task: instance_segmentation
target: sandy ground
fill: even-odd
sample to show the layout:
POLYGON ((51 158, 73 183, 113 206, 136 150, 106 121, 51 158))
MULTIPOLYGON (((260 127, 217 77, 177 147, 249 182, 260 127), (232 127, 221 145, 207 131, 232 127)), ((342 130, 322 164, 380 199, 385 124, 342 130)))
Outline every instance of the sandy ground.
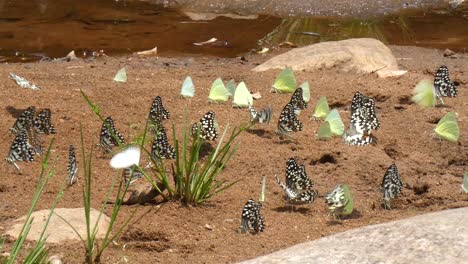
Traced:
MULTIPOLYGON (((239 136, 240 148, 221 175, 222 179, 242 181, 205 204, 197 207, 184 207, 178 202, 172 202, 125 206, 119 216, 119 225, 137 209, 136 216, 123 236, 104 253, 103 263, 153 263, 223 263, 234 262, 265 254, 299 243, 358 227, 395 220, 438 210, 468 206, 468 196, 461 191, 462 176, 468 162, 468 108, 467 104, 468 60, 443 58, 442 51, 409 47, 392 47, 401 68, 410 71, 399 79, 380 79, 375 76, 341 72, 335 69, 311 72, 305 71, 296 73, 297 82, 310 81, 312 99, 308 108, 299 117, 304 124, 304 131, 295 134, 294 140, 281 140, 274 134, 279 113, 291 95, 269 93, 270 87, 279 71, 252 73, 251 69, 275 54, 245 56, 246 60, 207 58, 140 58, 132 56, 100 59, 93 62, 78 61, 55 63, 7 64, 0 65, 1 132, 0 152, 6 156, 14 136, 8 132, 19 112, 29 106, 51 108, 53 121, 58 132, 52 158, 57 173, 43 194, 37 209, 49 208, 65 175, 69 144, 80 146, 79 133, 81 124, 85 133, 85 145, 90 146, 98 143, 101 123, 88 107, 80 94, 79 89, 83 89, 93 101, 100 105, 105 116, 112 115, 119 129, 129 141, 141 132, 152 101, 159 94, 172 116, 165 126, 170 130, 172 122, 178 128, 182 127, 184 107, 188 109, 188 117, 191 122, 198 120, 207 110, 214 110, 222 130, 228 123, 234 125, 248 120, 248 110, 232 109, 231 104, 208 104, 207 97, 211 82, 218 77, 228 80, 245 81, 252 92, 260 91, 263 97, 254 104, 258 107, 272 106, 274 113, 273 122, 269 125, 259 125, 239 136), (331 105, 339 110, 347 127, 349 120, 349 109, 352 96, 357 90, 376 98, 378 115, 383 126, 376 133, 379 144, 362 148, 346 146, 339 137, 329 141, 318 141, 314 135, 320 123, 309 119, 318 97, 326 95, 331 105), (285 211, 281 188, 274 182, 274 174, 284 175, 286 159, 293 156, 304 163, 321 196, 315 203, 299 207, 296 212, 285 211), (410 102, 411 90, 420 79, 429 78, 441 64, 447 64, 453 77, 461 82, 458 98, 446 99, 446 106, 426 110, 410 102), (262 209, 266 224, 266 231, 255 236, 238 234, 242 207, 249 198, 258 198, 262 176, 267 176, 266 206, 262 209), (352 217, 341 222, 330 221, 322 195, 339 183, 349 183, 356 209, 352 217), (396 162, 405 185, 402 197, 393 201, 393 210, 387 212, 381 208, 379 186, 386 169, 392 162, 396 162), (448 111, 457 111, 461 134, 459 142, 453 143, 438 140, 433 135, 434 124, 448 111), (42 87, 40 91, 23 90, 7 77, 10 71, 26 77, 42 87), (193 78, 196 88, 196 97, 190 100, 179 98, 181 83, 187 74, 193 78), (121 84, 111 82, 115 72, 124 65, 127 70, 129 83, 121 84)), ((3 160, 0 164, 0 230, 5 230, 15 218, 25 214, 29 206, 40 169, 40 162, 20 163, 24 174, 19 174, 3 160)), ((108 165, 108 159, 98 149, 95 153, 93 172, 93 206, 99 209, 114 173, 108 165)), ((51 245, 51 254, 61 254, 65 263, 83 263, 84 249, 79 241, 61 245, 51 245)), ((82 207, 82 170, 80 166, 78 182, 67 191, 59 207, 82 207)), ((76 156, 81 167, 81 155, 79 150, 76 156)), ((13 241, 7 240, 6 249, 10 248, 13 241)), ((171 142, 173 133, 168 133, 171 142)))

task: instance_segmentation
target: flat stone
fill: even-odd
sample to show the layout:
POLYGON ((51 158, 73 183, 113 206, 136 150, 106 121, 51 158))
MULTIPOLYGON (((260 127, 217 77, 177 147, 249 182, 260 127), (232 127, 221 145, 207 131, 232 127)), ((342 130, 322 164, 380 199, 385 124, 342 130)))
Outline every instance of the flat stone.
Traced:
POLYGON ((342 264, 357 263, 361 264, 406 263, 436 264, 447 263, 468 263, 468 226, 465 221, 468 217, 468 208, 459 208, 422 215, 402 220, 359 228, 297 245, 262 257, 242 262, 244 264, 277 263, 325 263, 342 264))
POLYGON ((292 67, 294 71, 305 70, 316 70, 326 68, 338 67, 344 71, 355 71, 359 73, 369 73, 379 71, 398 71, 397 62, 390 49, 384 44, 378 40, 370 38, 358 38, 339 41, 322 42, 300 48, 296 48, 272 58, 252 70, 259 72, 274 69, 283 69, 287 66, 292 67))
MULTIPOLYGON (((49 243, 60 243, 66 240, 80 240, 79 236, 74 231, 66 222, 56 215, 58 215, 62 217, 76 229, 82 238, 86 238, 86 224, 84 208, 56 208, 51 218, 45 234, 48 236, 47 241, 49 243)), ((32 217, 34 217, 33 224, 26 240, 34 241, 38 240, 51 210, 42 210, 40 211, 33 212, 32 217)), ((17 239, 26 217, 26 215, 15 220, 13 224, 6 234, 16 239, 17 239)), ((98 224, 97 233, 96 237, 99 239, 104 237, 109 224, 110 218, 103 214, 98 224)), ((100 212, 91 208, 90 219, 93 227, 97 220, 100 212)))

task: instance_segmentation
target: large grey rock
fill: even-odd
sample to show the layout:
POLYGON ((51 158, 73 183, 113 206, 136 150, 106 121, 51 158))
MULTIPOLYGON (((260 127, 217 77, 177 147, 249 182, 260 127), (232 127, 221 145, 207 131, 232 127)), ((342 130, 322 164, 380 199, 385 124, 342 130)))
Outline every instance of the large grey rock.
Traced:
MULTIPOLYGON (((52 243, 60 243, 66 240, 78 240, 80 239, 70 226, 65 221, 56 215, 61 216, 77 230, 81 237, 86 238, 86 223, 85 219, 84 208, 55 208, 54 214, 51 218, 46 233, 47 237, 47 242, 52 243)), ((48 210, 42 210, 40 211, 33 212, 32 216, 34 219, 32 226, 27 239, 33 241, 37 241, 43 229, 50 211, 48 210)), ((8 235, 16 239, 17 239, 20 232, 26 216, 16 219, 10 229, 5 233, 8 235)), ((110 221, 109 217, 103 214, 100 219, 98 226, 96 237, 99 239, 104 237, 110 221)), ((97 220, 100 212, 91 208, 90 217, 90 221, 93 227, 97 220)))
POLYGON ((451 263, 455 264, 468 263, 468 208, 461 208, 422 215, 406 219, 378 225, 369 226, 352 230, 298 245, 264 256, 251 260, 243 262, 243 264, 276 263, 310 263, 345 264, 356 263, 363 264, 410 263, 433 264, 451 263))
POLYGON ((370 38, 358 38, 339 41, 324 42, 290 50, 290 51, 274 57, 253 69, 253 71, 265 71, 271 69, 282 69, 286 66, 290 66, 295 70, 314 70, 324 68, 339 67, 345 71, 356 71, 360 73, 369 73, 379 70, 390 71, 394 71, 398 70, 397 62, 391 51, 388 47, 378 40, 370 38))

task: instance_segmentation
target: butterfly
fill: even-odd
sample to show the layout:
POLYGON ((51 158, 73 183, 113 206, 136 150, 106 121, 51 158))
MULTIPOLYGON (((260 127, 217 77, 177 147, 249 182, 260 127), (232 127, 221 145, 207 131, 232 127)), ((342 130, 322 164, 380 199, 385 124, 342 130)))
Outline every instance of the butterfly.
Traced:
POLYGON ((77 178, 76 177, 78 168, 75 154, 75 149, 73 145, 69 145, 69 156, 67 168, 67 174, 68 172, 67 179, 67 183, 70 187, 72 185, 76 182, 77 178))
POLYGON ((421 80, 416 86, 413 91, 413 97, 410 99, 414 102, 419 105, 427 108, 431 108, 435 106, 436 104, 436 97, 435 88, 431 81, 427 80, 421 80))
POLYGON ((240 82, 235 90, 234 96, 233 99, 233 106, 236 107, 246 107, 253 104, 253 99, 252 95, 248 89, 244 82, 240 82))
POLYGON ((363 134, 366 132, 370 135, 372 130, 376 130, 380 127, 380 123, 376 115, 375 108, 375 100, 360 93, 361 92, 356 92, 352 100, 351 111, 352 113, 350 122, 354 124, 357 132, 363 134))
POLYGON ((28 138, 28 134, 26 130, 22 129, 17 134, 11 146, 7 158, 6 156, 6 161, 11 164, 15 166, 16 169, 20 171, 19 167, 16 163, 16 161, 21 161, 30 162, 34 161, 34 157, 36 153, 34 147, 30 145, 28 138))
POLYGON ((270 123, 272 115, 272 108, 270 107, 268 107, 259 111, 256 111, 253 107, 253 106, 249 104, 250 122, 253 123, 270 123))
POLYGON ((352 214, 353 208, 353 201, 348 186, 344 184, 343 185, 339 184, 339 185, 335 186, 333 190, 325 195, 325 200, 329 208, 330 213, 336 217, 348 215, 352 214))
POLYGON ((455 113, 454 112, 450 112, 440 119, 434 130, 437 135, 442 139, 444 139, 448 141, 454 142, 458 141, 459 137, 460 131, 456 117, 455 113))
POLYGON ((393 162, 386 171, 381 184, 381 188, 383 193, 384 207, 386 209, 391 209, 390 204, 390 199, 395 198, 399 196, 402 190, 403 186, 403 184, 398 172, 397 166, 393 162))
POLYGON ((125 68, 121 68, 116 74, 113 80, 116 82, 124 83, 127 82, 127 76, 125 68))
POLYGON ((294 74, 294 73, 291 67, 286 67, 277 77, 273 85, 273 89, 275 92, 282 93, 289 93, 294 92, 297 86, 296 81, 294 74))
POLYGON ((107 153, 111 152, 113 147, 118 146, 121 144, 125 144, 125 141, 122 135, 117 131, 115 127, 114 122, 111 116, 110 116, 105 119, 101 128, 100 137, 100 145, 106 153, 107 153))
POLYGON ((303 92, 303 99, 306 103, 309 102, 310 98, 310 88, 309 81, 308 83, 307 81, 303 83, 298 87, 302 88, 303 92))
POLYGON ((317 136, 319 139, 323 139, 330 138, 334 135, 340 136, 343 134, 344 130, 344 125, 342 121, 339 113, 337 109, 333 109, 327 116, 325 119, 324 123, 320 126, 317 132, 317 136))
POLYGON ((21 114, 17 119, 14 124, 10 129, 11 132, 17 133, 21 130, 26 129, 32 126, 36 110, 34 106, 30 106, 32 107, 29 107, 24 111, 21 114))
POLYGON ((151 153, 152 157, 156 160, 165 159, 175 159, 175 153, 176 155, 174 148, 169 144, 166 132, 163 126, 160 126, 160 129, 159 129, 155 138, 152 144, 151 153))
POLYGON ((328 115, 330 111, 326 96, 321 96, 323 97, 320 97, 319 101, 318 101, 313 114, 312 117, 316 119, 325 119, 327 115, 328 115))
POLYGON ((312 180, 308 177, 304 165, 298 165, 298 164, 295 158, 289 158, 286 164, 286 187, 294 191, 299 191, 308 190, 312 188, 314 184, 312 180))
POLYGON ((260 215, 260 210, 262 206, 261 204, 257 203, 252 199, 249 199, 247 203, 244 206, 242 211, 241 220, 241 224, 240 229, 241 233, 246 233, 251 231, 251 230, 256 233, 261 232, 263 232, 265 228, 264 220, 261 214, 260 215))
POLYGON ((350 129, 346 131, 343 135, 343 139, 346 144, 352 146, 362 146, 376 143, 376 138, 372 135, 366 133, 362 134, 357 132, 355 127, 353 123, 350 124, 350 129))
POLYGON ((194 97, 195 93, 195 88, 192 80, 190 76, 187 76, 183 83, 180 94, 185 98, 190 98, 194 97))
POLYGON ((296 115, 299 115, 301 111, 302 110, 308 107, 307 103, 304 99, 303 94, 303 89, 300 87, 296 89, 292 95, 289 103, 294 107, 294 111, 296 115))
POLYGON ((223 102, 227 101, 230 96, 232 96, 225 86, 221 78, 217 78, 213 83, 210 90, 209 96, 208 98, 210 102, 223 102))
POLYGON ((125 184, 131 185, 134 182, 139 179, 144 177, 144 174, 140 171, 139 171, 135 165, 128 167, 123 169, 122 176, 124 180, 125 184))
POLYGON ((149 116, 153 124, 158 124, 162 122, 162 120, 164 120, 169 119, 170 115, 168 111, 164 108, 161 97, 160 96, 156 96, 152 103, 149 116))
POLYGON ((447 66, 443 65, 441 66, 440 66, 435 75, 434 84, 435 90, 438 97, 456 97, 457 95, 457 86, 460 84, 457 82, 451 82, 448 69, 447 66))
POLYGON ((194 123, 192 126, 192 136, 199 135, 199 137, 205 140, 214 140, 216 139, 218 134, 216 121, 215 120, 215 114, 213 111, 209 111, 202 117, 198 123, 194 123))
POLYGON ((294 106, 289 103, 283 108, 283 109, 280 115, 280 117, 278 121, 278 125, 277 130, 279 134, 286 135, 288 132, 295 131, 293 132, 302 131, 303 127, 303 125, 300 120, 298 120, 296 115, 295 113, 294 106))
POLYGON ((50 109, 46 108, 48 109, 44 109, 38 113, 38 116, 33 120, 33 124, 34 128, 37 133, 54 134, 56 134, 56 131, 54 127, 51 122, 51 113, 50 109))
POLYGON ((285 194, 285 196, 289 203, 294 204, 299 204, 312 203, 318 195, 318 192, 314 190, 306 190, 301 192, 295 191, 290 188, 288 188, 275 174, 275 180, 276 178, 277 182, 283 190, 285 194))
POLYGON ((468 171, 465 171, 464 173, 463 184, 461 185, 462 187, 462 191, 463 189, 464 193, 468 193, 468 171))

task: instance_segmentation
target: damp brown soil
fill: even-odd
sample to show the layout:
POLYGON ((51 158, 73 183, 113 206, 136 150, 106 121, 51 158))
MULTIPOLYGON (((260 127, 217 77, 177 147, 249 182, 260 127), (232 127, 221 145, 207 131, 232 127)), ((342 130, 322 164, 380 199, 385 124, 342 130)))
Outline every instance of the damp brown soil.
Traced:
MULTIPOLYGON (((24 62, 63 57, 73 49, 79 57, 86 57, 99 50, 108 55, 128 54, 157 47, 160 56, 202 56, 235 57, 263 47, 270 47, 288 41, 300 46, 319 42, 357 37, 374 37, 388 44, 443 48, 447 48, 457 51, 466 51, 468 40, 465 32, 468 27, 467 11, 461 10, 456 12, 440 11, 421 11, 407 12, 371 19, 359 19, 335 17, 293 17, 251 16, 255 19, 235 19, 221 15, 211 20, 193 20, 182 11, 139 1, 81 1, 60 0, 56 1, 8 1, 0 4, 0 62, 24 62), (198 46, 192 43, 205 41, 217 37, 217 42, 208 45, 198 46)), ((206 14, 195 14, 199 17, 211 16, 206 14)))
MULTIPOLYGON (((4 64, 0 67, 1 131, 0 153, 6 156, 14 136, 8 132, 19 112, 29 106, 52 109, 52 121, 57 130, 51 158, 56 174, 42 194, 37 210, 50 207, 65 176, 69 144, 80 146, 80 124, 84 132, 84 140, 87 151, 98 143, 101 124, 80 95, 80 88, 100 107, 103 115, 113 117, 117 128, 129 142, 142 132, 152 99, 159 95, 172 116, 165 124, 170 132, 172 125, 181 130, 185 107, 191 123, 210 110, 214 111, 221 129, 248 121, 248 109, 232 109, 231 103, 209 104, 207 99, 209 88, 214 79, 245 81, 251 91, 261 92, 262 98, 254 102, 257 108, 273 107, 273 124, 256 126, 239 136, 240 148, 220 175, 220 179, 240 182, 202 205, 185 207, 176 201, 162 202, 159 197, 152 203, 123 207, 117 221, 119 226, 136 211, 136 215, 122 235, 104 252, 103 263, 155 263, 231 263, 270 253, 280 249, 354 228, 400 219, 435 211, 468 206, 468 196, 461 191, 462 176, 468 165, 468 109, 467 104, 468 58, 449 59, 442 56, 442 51, 411 47, 391 47, 402 69, 409 71, 399 79, 380 79, 373 75, 346 73, 334 69, 317 71, 301 71, 296 73, 297 82, 310 81, 312 98, 309 106, 299 117, 304 124, 304 130, 295 134, 292 140, 282 140, 275 133, 279 113, 291 95, 270 93, 270 87, 279 71, 255 73, 250 69, 272 56, 287 50, 281 49, 265 56, 254 55, 239 59, 202 58, 141 58, 134 56, 100 58, 94 61, 49 62, 18 64, 4 64), (315 135, 320 123, 309 119, 319 96, 327 96, 329 103, 338 108, 344 121, 348 126, 350 101, 356 90, 376 98, 377 114, 383 126, 376 133, 379 142, 375 146, 353 147, 345 145, 339 137, 325 142, 317 140, 315 135), (282 191, 273 178, 275 174, 284 177, 286 159, 296 156, 304 165, 321 196, 313 203, 299 207, 291 213, 285 208, 282 191), (423 109, 409 101, 414 85, 421 79, 430 78, 441 64, 447 64, 453 77, 461 83, 458 97, 445 100, 446 105, 432 109, 423 109), (267 177, 266 201, 262 212, 266 225, 265 232, 256 235, 238 233, 242 207, 249 198, 258 199, 263 175, 267 177), (323 195, 339 183, 349 184, 355 203, 355 213, 349 218, 336 223, 328 217, 323 195), (386 169, 392 162, 396 163, 404 183, 403 196, 392 201, 393 210, 388 211, 381 208, 380 184, 386 169), (437 120, 449 111, 457 112, 461 133, 460 140, 455 143, 437 140, 433 132, 437 120), (42 87, 38 92, 20 88, 7 76, 10 71, 23 76, 42 87), (181 99, 179 93, 182 82, 187 75, 192 76, 197 92, 193 99, 181 99), (117 70, 123 66, 127 69, 128 83, 116 84, 112 79, 117 70)), ((0 230, 4 233, 13 220, 27 213, 39 175, 41 158, 31 163, 20 163, 22 175, 4 161, 0 163, 0 230)), ((94 152, 92 206, 100 209, 115 172, 109 166, 109 158, 96 148, 94 152)), ((77 151, 79 181, 67 190, 58 207, 82 207, 83 172, 81 151, 77 151)), ((51 254, 61 254, 65 263, 81 263, 84 259, 83 243, 71 241, 60 245, 49 245, 51 254)), ((14 242, 8 238, 4 250, 9 250, 14 242)), ((51 136, 43 136, 44 143, 50 142, 51 136)), ((110 216, 111 204, 105 211, 110 216)), ((168 139, 173 142, 171 131, 168 139)))

